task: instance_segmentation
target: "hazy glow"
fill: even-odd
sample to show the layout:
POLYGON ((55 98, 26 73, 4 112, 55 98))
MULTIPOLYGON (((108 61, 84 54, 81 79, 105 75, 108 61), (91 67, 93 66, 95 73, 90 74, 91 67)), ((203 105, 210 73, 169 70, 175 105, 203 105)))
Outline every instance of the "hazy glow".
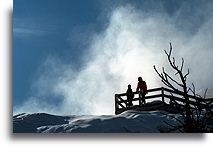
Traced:
POLYGON ((34 85, 35 95, 29 98, 28 102, 16 110, 18 112, 46 112, 60 114, 114 114, 114 94, 125 92, 129 83, 135 91, 138 76, 142 76, 147 82, 148 88, 159 87, 163 86, 153 68, 154 64, 160 69, 163 65, 170 71, 166 62, 166 58, 163 50, 168 49, 170 41, 174 47, 174 55, 179 58, 183 56, 186 62, 185 66, 190 67, 191 71, 189 82, 194 81, 198 89, 208 87, 213 89, 213 84, 208 82, 210 81, 213 73, 210 67, 213 63, 212 59, 213 55, 212 49, 213 45, 213 26, 212 28, 213 19, 209 18, 199 29, 195 34, 188 32, 177 26, 179 12, 176 17, 172 18, 163 13, 157 14, 148 14, 144 12, 136 10, 132 6, 117 7, 111 14, 108 26, 102 33, 92 35, 90 44, 87 55, 83 55, 85 64, 81 71, 76 71, 72 67, 72 63, 68 64, 64 64, 62 60, 56 57, 49 56, 42 66, 37 80, 34 85), (45 98, 49 94, 62 96, 61 103, 57 106, 51 106, 45 98))

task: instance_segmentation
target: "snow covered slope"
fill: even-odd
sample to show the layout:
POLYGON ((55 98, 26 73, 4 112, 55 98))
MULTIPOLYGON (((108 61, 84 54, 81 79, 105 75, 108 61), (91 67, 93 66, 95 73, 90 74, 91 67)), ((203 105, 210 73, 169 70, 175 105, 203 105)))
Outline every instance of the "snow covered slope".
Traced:
MULTIPOLYGON (((176 125, 179 123, 172 117, 165 115, 169 113, 162 111, 136 111, 130 110, 122 113, 118 115, 112 115, 92 116, 88 116, 84 115, 80 116, 57 116, 44 113, 26 114, 25 113, 17 115, 13 117, 13 132, 16 133, 126 133, 124 132, 131 133, 137 133, 141 132, 146 133, 154 132, 152 133, 165 132, 169 132, 170 127, 164 122, 166 122, 172 125, 176 125)), ((177 114, 176 117, 180 119, 180 115, 177 114)))

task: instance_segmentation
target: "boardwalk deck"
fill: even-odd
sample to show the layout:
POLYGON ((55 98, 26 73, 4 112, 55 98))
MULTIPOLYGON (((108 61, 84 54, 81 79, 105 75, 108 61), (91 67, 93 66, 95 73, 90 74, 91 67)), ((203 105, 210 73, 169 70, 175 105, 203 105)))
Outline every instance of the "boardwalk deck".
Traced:
MULTIPOLYGON (((161 87, 161 88, 148 89, 148 93, 145 97, 146 102, 149 102, 155 100, 161 100, 164 104, 168 104, 174 101, 176 101, 178 104, 183 105, 185 104, 185 100, 183 97, 183 92, 179 91, 175 91, 167 88, 161 87)), ((142 98, 139 97, 139 93, 137 92, 133 92, 134 96, 134 97, 132 100, 132 101, 134 105, 129 107, 127 104, 128 103, 126 98, 128 94, 124 93, 120 94, 115 94, 115 114, 119 114, 127 110, 146 110, 146 104, 142 104, 138 103, 140 102, 142 98)), ((211 98, 203 99, 192 95, 188 95, 190 100, 189 101, 191 107, 193 108, 199 106, 203 109, 212 109, 213 107, 213 98, 211 98)))

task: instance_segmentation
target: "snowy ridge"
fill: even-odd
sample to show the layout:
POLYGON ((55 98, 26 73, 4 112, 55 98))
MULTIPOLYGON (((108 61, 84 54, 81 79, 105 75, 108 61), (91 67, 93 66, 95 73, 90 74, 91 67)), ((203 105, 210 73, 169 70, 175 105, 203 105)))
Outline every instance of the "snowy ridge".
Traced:
MULTIPOLYGON (((127 133, 150 133, 169 132, 171 128, 164 122, 166 122, 172 125, 178 125, 178 122, 174 118, 170 117, 168 112, 162 111, 156 110, 158 111, 137 111, 129 110, 117 115, 112 115, 92 116, 88 116, 84 115, 80 116, 60 116, 52 115, 44 113, 26 114, 25 113, 17 115, 13 117, 13 132, 16 133, 127 133)), ((178 118, 182 117, 178 114, 174 115, 178 118)), ((172 132, 178 132, 177 130, 172 132)))

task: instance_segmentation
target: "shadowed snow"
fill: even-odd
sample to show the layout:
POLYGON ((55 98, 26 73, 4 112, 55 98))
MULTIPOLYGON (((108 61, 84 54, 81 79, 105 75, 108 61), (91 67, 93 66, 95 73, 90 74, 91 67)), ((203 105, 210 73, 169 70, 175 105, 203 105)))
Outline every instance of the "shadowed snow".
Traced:
MULTIPOLYGON (((17 133, 21 132, 24 133, 37 133, 35 132, 44 133, 126 133, 124 132, 131 133, 150 133, 168 132, 171 128, 164 122, 166 122, 172 125, 176 125, 178 124, 176 120, 167 115, 168 113, 164 111, 141 111, 141 112, 130 110, 122 113, 118 115, 114 115, 92 116, 58 116, 47 114, 42 113, 32 114, 22 114, 14 116, 13 122, 14 128, 14 132, 17 133)), ((176 115, 177 119, 181 115, 176 115)))

